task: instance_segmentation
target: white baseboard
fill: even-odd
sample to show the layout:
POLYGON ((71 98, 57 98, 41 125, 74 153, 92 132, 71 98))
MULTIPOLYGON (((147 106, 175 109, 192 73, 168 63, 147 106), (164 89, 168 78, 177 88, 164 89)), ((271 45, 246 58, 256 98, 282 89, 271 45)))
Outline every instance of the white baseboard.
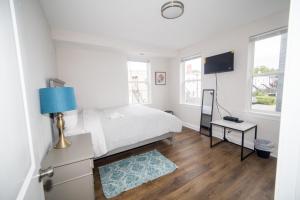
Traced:
POLYGON ((183 126, 189 128, 193 130, 198 131, 200 130, 200 126, 199 125, 195 125, 185 122, 183 122, 183 126))

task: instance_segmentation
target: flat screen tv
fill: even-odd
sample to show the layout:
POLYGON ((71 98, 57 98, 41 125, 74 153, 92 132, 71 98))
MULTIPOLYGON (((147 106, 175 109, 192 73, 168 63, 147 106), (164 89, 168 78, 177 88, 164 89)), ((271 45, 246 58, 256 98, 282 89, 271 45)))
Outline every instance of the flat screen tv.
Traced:
POLYGON ((204 66, 204 74, 208 74, 224 72, 233 71, 234 69, 234 53, 232 52, 229 52, 225 53, 209 57, 206 58, 204 66))

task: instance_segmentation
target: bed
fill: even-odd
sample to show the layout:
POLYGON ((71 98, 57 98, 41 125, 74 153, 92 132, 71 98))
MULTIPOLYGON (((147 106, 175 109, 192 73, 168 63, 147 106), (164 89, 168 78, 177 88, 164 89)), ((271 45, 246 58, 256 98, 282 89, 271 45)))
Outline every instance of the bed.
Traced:
POLYGON ((95 159, 104 157, 154 142, 159 140, 168 139, 172 140, 174 136, 177 132, 181 132, 182 128, 182 122, 175 116, 160 110, 140 105, 129 105, 112 108, 104 109, 86 109, 76 112, 66 113, 64 118, 66 123, 65 131, 65 135, 68 136, 85 133, 91 133, 94 152, 95 154, 95 159))

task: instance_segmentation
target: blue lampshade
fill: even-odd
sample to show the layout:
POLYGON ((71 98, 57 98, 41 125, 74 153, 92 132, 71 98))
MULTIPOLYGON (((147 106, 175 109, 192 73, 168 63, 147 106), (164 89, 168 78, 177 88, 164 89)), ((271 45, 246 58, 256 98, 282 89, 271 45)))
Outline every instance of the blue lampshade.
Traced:
POLYGON ((74 90, 72 87, 55 87, 51 88, 43 88, 39 89, 40 101, 41 112, 42 114, 49 113, 56 113, 68 111, 77 109, 76 108, 76 103, 75 99, 74 90))

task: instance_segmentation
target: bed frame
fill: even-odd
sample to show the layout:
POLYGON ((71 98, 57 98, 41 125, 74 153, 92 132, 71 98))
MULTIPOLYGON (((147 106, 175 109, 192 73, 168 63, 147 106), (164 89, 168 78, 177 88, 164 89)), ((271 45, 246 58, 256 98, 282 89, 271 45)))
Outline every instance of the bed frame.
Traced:
POLYGON ((94 158, 94 160, 100 159, 103 158, 116 154, 132 149, 136 148, 149 144, 159 141, 164 140, 168 141, 168 144, 171 145, 174 143, 176 133, 172 132, 171 132, 164 134, 160 136, 148 139, 141 142, 140 142, 130 145, 118 148, 111 151, 110 151, 104 155, 99 157, 94 158))
MULTIPOLYGON (((136 148, 152 143, 163 140, 167 140, 170 145, 173 144, 175 136, 176 133, 170 132, 160 136, 149 139, 130 145, 118 148, 111 151, 110 151, 104 155, 99 157, 95 157, 94 160, 99 159, 110 156, 116 154, 132 149, 136 148)), ((48 87, 64 87, 66 83, 63 81, 59 79, 49 79, 48 83, 48 87)), ((52 122, 53 143, 55 139, 57 134, 54 133, 56 129, 53 126, 55 126, 54 121, 54 119, 52 122)))

